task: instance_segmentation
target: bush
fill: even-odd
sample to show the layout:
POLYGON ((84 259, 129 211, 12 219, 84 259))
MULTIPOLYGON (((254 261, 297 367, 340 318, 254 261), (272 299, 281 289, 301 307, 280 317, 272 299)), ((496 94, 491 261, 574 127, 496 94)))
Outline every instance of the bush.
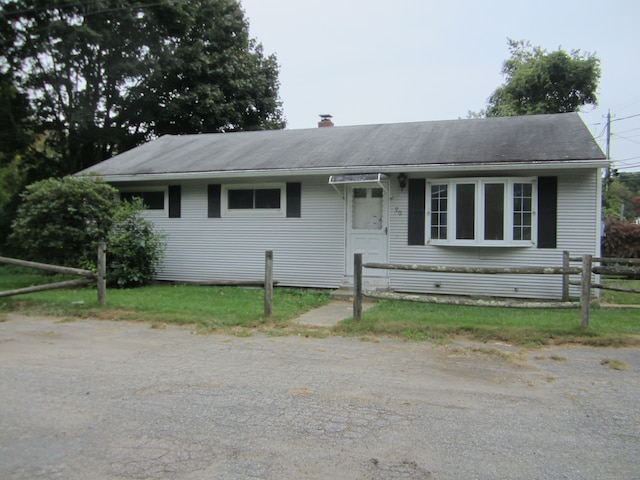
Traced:
POLYGON ((150 282, 162 257, 164 246, 163 237, 154 231, 151 223, 141 217, 142 203, 138 201, 133 203, 119 202, 117 198, 117 190, 98 177, 66 177, 62 179, 48 179, 29 185, 22 195, 20 204, 9 240, 13 251, 22 258, 45 263, 95 270, 98 241, 107 241, 107 279, 110 284, 123 287, 140 285, 150 282))
MULTIPOLYGON (((602 241, 602 253, 605 257, 622 258, 640 258, 640 225, 621 221, 614 218, 610 218, 605 221, 605 236, 602 241)), ((627 274, 625 278, 632 279, 640 279, 640 274, 627 274)))
POLYGON ((118 207, 117 190, 96 177, 67 177, 60 179, 46 179, 29 185, 21 195, 21 200, 9 239, 10 248, 23 258, 40 262, 73 267, 96 263, 97 242, 106 239, 113 222, 113 217, 118 207))
POLYGON ((107 256, 108 265, 107 272, 108 282, 119 287, 129 287, 143 285, 150 282, 155 274, 164 252, 164 239, 162 235, 155 232, 151 223, 141 217, 142 203, 140 199, 136 199, 133 203, 123 202, 117 211, 114 220, 114 227, 110 230, 107 242, 108 247, 107 256))
POLYGON ((608 218, 605 222, 605 235, 602 241, 602 253, 605 257, 624 258, 640 258, 640 225, 621 221, 614 218, 608 218))

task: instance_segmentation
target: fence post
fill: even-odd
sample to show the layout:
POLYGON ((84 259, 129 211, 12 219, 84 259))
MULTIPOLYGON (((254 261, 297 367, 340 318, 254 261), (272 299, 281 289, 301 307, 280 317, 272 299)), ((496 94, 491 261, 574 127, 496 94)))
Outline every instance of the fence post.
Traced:
MULTIPOLYGON (((565 272, 562 276, 562 301, 569 301, 570 295, 570 282, 569 284, 570 279, 569 274, 565 272)), ((563 253, 563 268, 566 269, 570 268, 570 252, 565 250, 563 253)))
POLYGON ((360 321, 362 313, 362 253, 354 253, 354 285, 353 308, 353 317, 355 321, 360 321))
POLYGON ((587 254, 583 256, 582 267, 582 274, 581 297, 580 296, 581 304, 581 321, 580 326, 585 329, 589 328, 590 307, 591 301, 591 285, 592 255, 587 254))
POLYGON ((106 242, 98 242, 97 267, 97 276, 96 281, 97 287, 98 303, 102 306, 106 305, 106 242))
POLYGON ((273 300, 273 251, 269 250, 265 252, 265 271, 264 294, 264 316, 269 318, 272 314, 273 300))

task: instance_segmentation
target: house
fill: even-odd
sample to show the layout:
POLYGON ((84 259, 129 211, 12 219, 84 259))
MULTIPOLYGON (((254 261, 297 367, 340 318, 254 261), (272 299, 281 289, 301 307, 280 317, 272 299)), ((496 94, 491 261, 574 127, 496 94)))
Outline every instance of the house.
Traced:
MULTIPOLYGON (((604 155, 577 113, 563 114, 337 127, 312 129, 164 136, 93 166, 80 174, 96 173, 120 190, 122 198, 142 197, 148 209, 145 214, 166 236, 168 248, 157 279, 194 282, 259 280, 263 278, 265 249, 274 251, 274 278, 283 286, 338 288, 353 281, 353 253, 362 252, 365 261, 435 265, 508 267, 561 265, 563 249, 574 255, 599 254, 600 236, 601 168, 608 166, 604 155)), ((443 274, 364 269, 364 286, 408 292, 539 298, 558 298, 562 292, 560 276, 514 276, 443 274)))

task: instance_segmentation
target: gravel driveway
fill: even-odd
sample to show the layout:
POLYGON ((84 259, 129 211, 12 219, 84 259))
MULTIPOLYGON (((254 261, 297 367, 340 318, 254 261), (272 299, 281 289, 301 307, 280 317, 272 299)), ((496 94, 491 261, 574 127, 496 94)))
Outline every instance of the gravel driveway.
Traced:
POLYGON ((10 316, 0 327, 0 479, 559 479, 640 479, 640 350, 633 349, 556 348, 521 352, 503 346, 458 344, 444 346, 388 340, 364 341, 355 338, 253 337, 244 338, 216 335, 195 335, 187 326, 153 330, 149 325, 102 321, 59 322, 53 319, 10 316), (630 369, 618 372, 602 362, 607 359, 624 361, 630 369))

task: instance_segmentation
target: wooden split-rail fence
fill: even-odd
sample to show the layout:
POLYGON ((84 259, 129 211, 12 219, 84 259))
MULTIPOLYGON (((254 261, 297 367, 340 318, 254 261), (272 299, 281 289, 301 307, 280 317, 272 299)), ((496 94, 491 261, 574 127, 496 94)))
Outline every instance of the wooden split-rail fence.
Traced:
POLYGON ((103 306, 106 304, 106 246, 104 242, 98 244, 97 267, 97 273, 87 270, 61 266, 28 261, 6 257, 0 257, 0 264, 4 264, 37 269, 54 273, 79 276, 84 278, 39 285, 18 289, 0 292, 0 298, 43 291, 81 286, 88 285, 95 282, 97 287, 98 303, 103 306))
MULTIPOLYGON (((569 308, 580 307, 581 315, 580 322, 581 328, 589 328, 592 289, 603 289, 634 293, 640 293, 640 289, 615 287, 593 282, 592 275, 640 275, 640 259, 594 257, 590 254, 572 258, 566 250, 563 254, 563 264, 560 268, 555 266, 541 267, 479 267, 437 266, 406 264, 363 263, 361 253, 354 254, 354 278, 353 319, 359 321, 362 315, 362 302, 365 297, 434 302, 436 297, 381 292, 363 291, 362 284, 362 273, 364 268, 440 273, 510 275, 522 274, 533 275, 562 275, 562 301, 538 303, 534 306, 546 308, 569 308), (579 303, 570 301, 570 285, 581 286, 579 303), (572 275, 580 275, 580 281, 571 280, 572 275), (581 262, 581 267, 570 265, 576 262, 581 262)), ((86 278, 29 287, 15 290, 0 292, 0 297, 4 297, 41 291, 85 285, 96 281, 99 305, 106 305, 106 248, 104 243, 100 243, 98 249, 98 258, 97 273, 85 270, 26 261, 4 257, 0 257, 0 263, 39 269, 52 272, 82 276, 86 278)), ((273 251, 265 251, 264 306, 264 317, 271 317, 273 308, 273 288, 276 283, 273 278, 273 251)), ((520 302, 464 300, 456 300, 456 303, 464 305, 483 305, 516 307, 533 305, 520 302)))
MULTIPOLYGON (((640 259, 612 258, 604 258, 587 255, 580 257, 571 257, 569 252, 564 251, 563 256, 563 264, 560 268, 556 266, 540 267, 480 267, 436 266, 409 264, 363 263, 361 253, 354 254, 354 283, 353 314, 354 320, 361 320, 363 297, 400 299, 405 300, 436 302, 435 297, 422 295, 407 295, 383 292, 364 292, 362 286, 362 272, 363 268, 439 273, 512 275, 524 274, 532 275, 562 275, 562 301, 538 303, 534 305, 541 308, 567 308, 580 307, 580 327, 589 328, 592 289, 604 289, 635 293, 640 293, 638 289, 615 287, 593 282, 592 275, 640 275, 640 259), (579 303, 570 302, 570 285, 581 286, 579 303), (580 281, 571 280, 572 275, 580 275, 580 281), (581 262, 580 266, 571 266, 571 262, 581 262), (601 265, 594 266, 595 262, 601 265)), ((511 301, 495 301, 485 302, 469 299, 456 300, 456 304, 473 305, 511 306, 531 306, 531 303, 518 303, 511 301)))

